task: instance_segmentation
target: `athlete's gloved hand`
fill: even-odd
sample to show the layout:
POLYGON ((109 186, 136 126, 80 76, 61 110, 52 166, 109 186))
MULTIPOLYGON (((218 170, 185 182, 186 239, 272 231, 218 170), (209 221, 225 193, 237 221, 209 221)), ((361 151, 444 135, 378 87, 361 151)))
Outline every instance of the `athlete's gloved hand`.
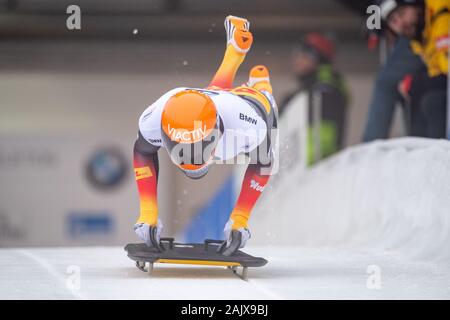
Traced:
POLYGON ((154 226, 144 223, 139 223, 134 225, 134 230, 137 235, 147 246, 152 247, 160 248, 160 236, 163 229, 163 225, 161 221, 158 218, 157 224, 154 226))
POLYGON ((241 248, 243 248, 251 237, 250 229, 242 227, 238 229, 234 229, 232 228, 234 221, 230 219, 226 224, 224 228, 224 232, 226 241, 221 249, 222 254, 227 256, 231 255, 241 248))

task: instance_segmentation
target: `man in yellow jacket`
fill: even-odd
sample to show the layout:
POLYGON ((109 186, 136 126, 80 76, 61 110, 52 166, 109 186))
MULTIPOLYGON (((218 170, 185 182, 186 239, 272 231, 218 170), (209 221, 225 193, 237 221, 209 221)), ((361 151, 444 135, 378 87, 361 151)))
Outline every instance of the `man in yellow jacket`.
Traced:
POLYGON ((420 105, 427 121, 427 135, 432 138, 443 138, 446 134, 446 118, 448 68, 449 58, 448 51, 450 44, 450 0, 382 0, 380 4, 382 18, 394 33, 411 39, 411 47, 414 52, 421 56, 427 67, 428 75, 424 79, 416 80, 415 87, 422 91, 420 105))

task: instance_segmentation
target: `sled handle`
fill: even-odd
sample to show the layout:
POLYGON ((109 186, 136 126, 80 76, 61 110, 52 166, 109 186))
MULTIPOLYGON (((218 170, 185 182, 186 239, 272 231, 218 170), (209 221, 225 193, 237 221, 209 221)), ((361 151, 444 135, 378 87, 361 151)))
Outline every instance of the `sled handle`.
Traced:
POLYGON ((168 242, 169 244, 169 249, 173 249, 174 242, 174 238, 160 238, 160 243, 168 242))
POLYGON ((204 242, 204 246, 206 251, 207 251, 210 244, 222 244, 223 242, 223 240, 216 240, 210 239, 206 239, 204 242))

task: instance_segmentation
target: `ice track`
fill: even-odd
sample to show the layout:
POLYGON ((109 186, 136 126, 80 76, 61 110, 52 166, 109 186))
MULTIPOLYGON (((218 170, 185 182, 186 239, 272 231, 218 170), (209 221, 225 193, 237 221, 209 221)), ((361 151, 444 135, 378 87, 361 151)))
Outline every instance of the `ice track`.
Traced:
POLYGON ((407 299, 430 298, 444 299, 450 297, 450 275, 447 267, 428 263, 406 260, 394 254, 374 254, 358 250, 311 248, 252 247, 247 251, 265 256, 271 261, 263 268, 249 269, 249 282, 243 281, 224 268, 171 265, 156 265, 154 273, 151 277, 136 268, 133 262, 127 258, 122 248, 109 248, 14 249, 0 249, 0 263, 2 270, 0 277, 0 299, 7 299, 359 299, 407 299), (371 278, 372 265, 380 266, 380 287, 374 286, 371 278), (78 281, 76 277, 78 270, 80 276, 78 281))
POLYGON ((307 174, 295 168, 273 180, 253 215, 251 222, 253 237, 247 250, 251 254, 262 256, 270 261, 264 268, 249 268, 249 282, 244 282, 224 268, 171 265, 156 265, 152 278, 137 269, 122 248, 70 248, 0 249, 0 299, 7 299, 223 299, 450 299, 450 142, 421 139, 399 139, 354 147, 320 164, 307 174))

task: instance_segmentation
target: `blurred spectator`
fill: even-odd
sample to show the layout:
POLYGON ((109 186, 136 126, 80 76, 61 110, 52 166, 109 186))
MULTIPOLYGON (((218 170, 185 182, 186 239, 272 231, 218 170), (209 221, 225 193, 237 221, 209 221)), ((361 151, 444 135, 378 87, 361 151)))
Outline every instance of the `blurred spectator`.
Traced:
POLYGON ((408 38, 399 37, 394 40, 393 47, 384 64, 379 71, 377 76, 369 109, 368 117, 362 141, 367 142, 378 139, 384 139, 388 137, 396 105, 400 101, 405 109, 405 121, 409 136, 424 136, 426 133, 425 122, 418 103, 417 94, 407 102, 403 100, 401 94, 398 89, 398 86, 407 75, 413 75, 417 78, 426 72, 426 67, 420 57, 414 54, 410 46, 408 38))
POLYGON ((393 51, 378 76, 369 112, 368 122, 363 139, 365 141, 387 137, 395 102, 402 98, 406 106, 409 120, 409 134, 434 138, 444 138, 446 134, 446 115, 449 31, 449 12, 450 2, 445 0, 431 0, 427 1, 415 0, 382 0, 380 4, 382 17, 388 29, 398 36, 393 51))
POLYGON ((335 69, 333 64, 336 53, 335 45, 332 40, 320 33, 308 33, 294 50, 292 56, 292 68, 295 74, 298 85, 295 91, 285 97, 280 105, 280 118, 284 114, 286 109, 290 107, 290 103, 298 94, 308 93, 308 138, 307 155, 309 164, 330 155, 343 147, 347 102, 347 93, 345 84, 341 76, 335 69))

